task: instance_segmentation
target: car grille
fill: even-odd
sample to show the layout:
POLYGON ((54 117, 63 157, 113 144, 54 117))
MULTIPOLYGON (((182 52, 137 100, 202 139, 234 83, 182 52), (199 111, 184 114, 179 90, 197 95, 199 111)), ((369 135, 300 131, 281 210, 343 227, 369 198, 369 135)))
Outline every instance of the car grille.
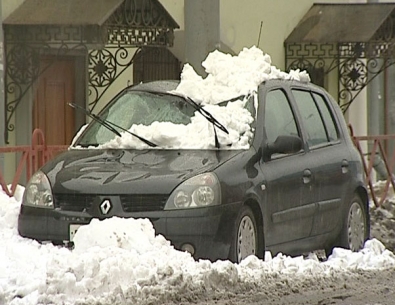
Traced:
MULTIPOLYGON (((163 211, 167 200, 168 195, 157 194, 149 195, 120 195, 119 198, 122 205, 123 211, 129 213, 134 212, 157 211, 163 211)), ((55 202, 56 206, 63 210, 68 211, 76 211, 80 212, 90 209, 94 201, 99 195, 83 194, 54 194, 55 202)))
POLYGON ((168 196, 166 195, 157 195, 130 195, 120 196, 121 203, 124 211, 127 212, 134 212, 155 211, 159 211, 163 210, 167 200, 168 196))
POLYGON ((63 210, 68 211, 77 211, 81 212, 86 209, 87 210, 91 207, 95 197, 94 195, 89 195, 83 194, 85 195, 77 194, 55 194, 54 197, 56 206, 63 210))

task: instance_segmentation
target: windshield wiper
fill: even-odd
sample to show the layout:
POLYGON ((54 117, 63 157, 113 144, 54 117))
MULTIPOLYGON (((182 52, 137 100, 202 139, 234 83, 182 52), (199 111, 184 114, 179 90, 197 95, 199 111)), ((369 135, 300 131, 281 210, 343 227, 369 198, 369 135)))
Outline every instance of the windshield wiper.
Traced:
POLYGON ((153 94, 160 95, 165 95, 176 96, 176 97, 184 99, 186 101, 196 110, 204 117, 210 122, 213 124, 214 133, 215 137, 215 147, 219 149, 220 145, 215 127, 219 128, 221 130, 227 134, 229 134, 229 133, 225 126, 218 121, 213 115, 206 110, 200 105, 190 98, 186 96, 173 93, 169 92, 164 93, 150 90, 151 91, 145 91, 153 94))
POLYGON ((146 139, 114 123, 110 121, 101 118, 95 114, 81 106, 74 103, 69 103, 70 106, 74 108, 82 111, 88 116, 99 123, 106 128, 121 138, 121 134, 115 129, 115 127, 121 129, 121 130, 126 132, 137 138, 146 144, 152 147, 157 147, 157 145, 146 139))
POLYGON ((220 129, 224 132, 228 134, 230 134, 229 133, 225 126, 218 121, 211 113, 204 109, 204 108, 189 97, 185 97, 186 100, 210 122, 215 126, 220 129))
POLYGON ((185 97, 185 100, 191 104, 198 112, 210 122, 213 124, 214 133, 215 137, 215 147, 219 149, 220 145, 215 127, 219 128, 221 130, 227 134, 229 134, 229 133, 225 126, 218 121, 211 113, 204 109, 204 108, 189 97, 185 97))

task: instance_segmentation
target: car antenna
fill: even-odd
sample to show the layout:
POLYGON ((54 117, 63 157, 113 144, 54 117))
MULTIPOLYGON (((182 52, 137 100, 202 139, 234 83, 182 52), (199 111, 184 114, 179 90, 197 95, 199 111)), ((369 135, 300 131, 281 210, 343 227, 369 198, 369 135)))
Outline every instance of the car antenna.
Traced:
POLYGON ((259 34, 258 38, 257 47, 259 48, 260 41, 262 29, 263 23, 263 21, 261 21, 260 26, 259 34))

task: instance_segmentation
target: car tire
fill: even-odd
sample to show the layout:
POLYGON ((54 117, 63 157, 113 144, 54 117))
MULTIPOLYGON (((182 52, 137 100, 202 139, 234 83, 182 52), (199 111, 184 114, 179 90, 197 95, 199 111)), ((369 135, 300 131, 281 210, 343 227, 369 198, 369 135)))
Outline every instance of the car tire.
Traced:
POLYGON ((340 247, 351 250, 354 252, 361 250, 364 246, 365 242, 368 238, 368 214, 366 210, 366 207, 359 196, 355 195, 345 210, 342 229, 338 237, 332 247, 326 250, 327 257, 332 254, 333 248, 340 247))
POLYGON ((237 218, 235 223, 234 234, 232 241, 229 258, 232 262, 239 263, 245 258, 250 255, 257 255, 258 251, 258 234, 256 221, 253 213, 251 209, 247 206, 243 206, 240 211, 237 218))

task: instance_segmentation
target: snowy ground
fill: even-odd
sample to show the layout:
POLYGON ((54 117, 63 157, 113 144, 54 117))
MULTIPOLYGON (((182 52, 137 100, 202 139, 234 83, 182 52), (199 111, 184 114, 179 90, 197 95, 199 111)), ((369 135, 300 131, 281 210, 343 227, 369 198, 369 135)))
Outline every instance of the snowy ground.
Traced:
POLYGON ((335 249, 333 254, 326 262, 320 262, 315 254, 311 254, 309 258, 297 257, 293 258, 281 255, 272 258, 267 254, 265 261, 250 256, 239 264, 233 264, 228 261, 220 261, 213 263, 204 260, 194 261, 189 254, 177 251, 161 236, 156 236, 151 223, 147 220, 124 219, 116 218, 100 221, 94 221, 89 225, 81 228, 76 234, 74 251, 48 244, 42 245, 32 240, 21 238, 17 232, 17 218, 23 189, 21 186, 13 199, 0 192, 0 304, 126 304, 157 304, 185 302, 194 302, 211 295, 247 291, 255 287, 269 287, 272 294, 287 295, 313 283, 327 287, 360 272, 395 269, 395 255, 382 244, 393 245, 393 226, 388 228, 383 224, 394 220, 394 200, 387 200, 383 208, 373 210, 372 216, 373 234, 380 233, 383 243, 372 236, 361 252, 355 253, 342 249, 335 249))
MULTIPOLYGON (((384 201, 381 207, 376 207, 373 203, 370 209, 372 224, 371 222, 371 236, 372 236, 380 240, 385 246, 385 247, 395 253, 395 196, 392 187, 390 186, 388 194, 388 199, 384 201)), ((385 183, 383 180, 379 182, 374 185, 375 193, 380 196, 381 191, 384 187, 385 183)))

